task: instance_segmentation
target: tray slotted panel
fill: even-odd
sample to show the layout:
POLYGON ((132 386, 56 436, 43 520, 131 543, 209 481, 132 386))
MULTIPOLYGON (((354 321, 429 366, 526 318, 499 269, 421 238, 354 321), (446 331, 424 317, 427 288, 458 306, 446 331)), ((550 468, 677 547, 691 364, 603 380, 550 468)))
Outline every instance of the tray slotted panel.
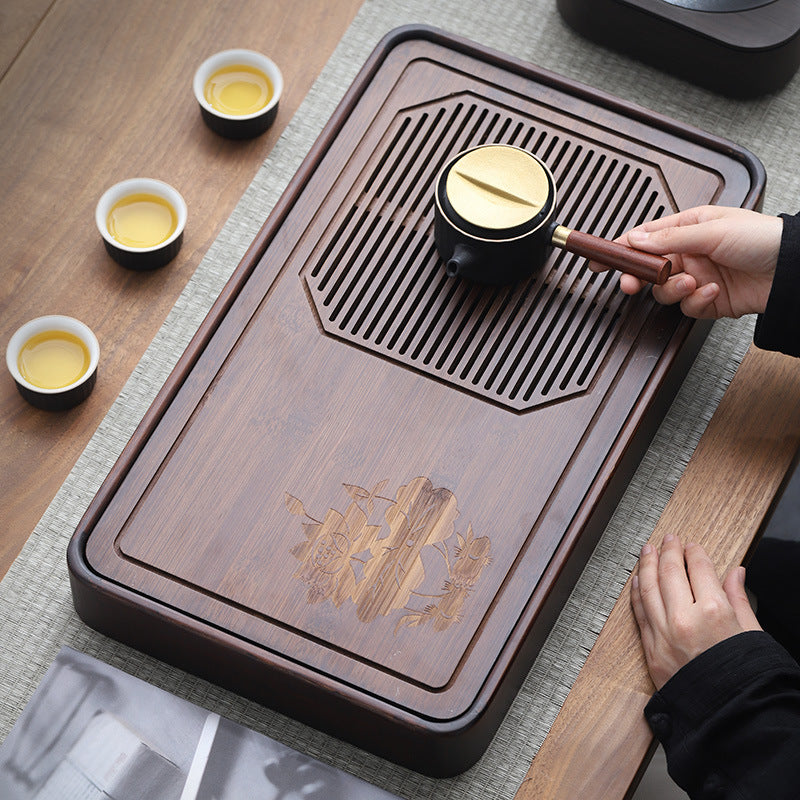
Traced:
POLYGON ((320 244, 305 276, 323 327, 331 334, 519 412, 582 392, 593 380, 631 302, 617 291, 613 273, 592 273, 583 259, 555 250, 541 270, 519 286, 490 289, 447 278, 433 245, 433 185, 443 164, 455 153, 478 144, 503 143, 524 147, 542 158, 553 172, 562 195, 559 222, 613 238, 632 225, 663 214, 669 202, 653 169, 601 146, 467 94, 403 110, 364 169, 338 224, 320 244))

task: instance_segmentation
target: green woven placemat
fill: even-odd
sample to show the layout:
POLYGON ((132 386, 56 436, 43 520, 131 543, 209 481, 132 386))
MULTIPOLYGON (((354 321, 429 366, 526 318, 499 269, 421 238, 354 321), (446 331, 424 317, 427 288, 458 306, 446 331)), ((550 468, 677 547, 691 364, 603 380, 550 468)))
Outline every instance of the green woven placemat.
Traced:
POLYGON ((747 103, 726 100, 591 45, 566 28, 550 0, 493 0, 443 0, 434 4, 421 0, 367 0, 324 70, 209 251, 131 377, 0 586, 0 737, 5 737, 60 647, 69 645, 339 767, 346 769, 406 798, 512 798, 572 684, 653 527, 750 342, 753 320, 717 322, 486 756, 472 769, 456 779, 434 780, 405 770, 103 637, 80 623, 72 607, 65 557, 67 544, 82 514, 175 363, 364 61, 387 31, 407 23, 430 23, 737 142, 753 151, 764 162, 771 182, 764 210, 774 213, 797 210, 796 181, 800 171, 800 83, 796 78, 782 93, 747 103))

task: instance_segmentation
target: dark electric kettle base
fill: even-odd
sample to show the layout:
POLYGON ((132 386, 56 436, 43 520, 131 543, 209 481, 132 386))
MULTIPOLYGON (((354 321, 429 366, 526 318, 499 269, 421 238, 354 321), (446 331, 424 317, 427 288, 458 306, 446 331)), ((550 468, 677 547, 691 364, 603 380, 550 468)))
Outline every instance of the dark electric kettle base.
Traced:
POLYGON ((737 98, 755 97, 778 90, 788 82, 800 66, 800 4, 795 0, 557 0, 557 6, 564 20, 576 31, 591 41, 618 51, 698 85, 724 95, 737 98))

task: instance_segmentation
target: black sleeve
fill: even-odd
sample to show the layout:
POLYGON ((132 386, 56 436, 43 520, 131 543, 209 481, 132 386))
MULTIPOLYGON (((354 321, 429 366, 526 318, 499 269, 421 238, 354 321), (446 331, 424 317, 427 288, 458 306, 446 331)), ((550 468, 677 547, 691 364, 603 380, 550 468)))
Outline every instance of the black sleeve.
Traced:
POLYGON ((775 275, 765 311, 757 317, 754 335, 754 344, 761 349, 777 351, 793 356, 800 356, 800 272, 800 214, 793 216, 781 214, 783 222, 783 232, 775 275))
POLYGON ((795 800, 800 796, 800 666, 775 640, 761 630, 738 634, 710 648, 681 669, 651 699, 645 709, 645 715, 653 731, 664 747, 670 776, 694 799, 795 800))

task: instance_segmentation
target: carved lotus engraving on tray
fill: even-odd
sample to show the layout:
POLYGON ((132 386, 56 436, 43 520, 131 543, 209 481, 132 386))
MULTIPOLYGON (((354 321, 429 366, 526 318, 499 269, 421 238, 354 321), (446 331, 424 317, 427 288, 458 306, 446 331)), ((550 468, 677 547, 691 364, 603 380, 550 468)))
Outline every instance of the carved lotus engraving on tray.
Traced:
POLYGON ((348 602, 354 603, 358 620, 368 623, 380 616, 398 615, 396 628, 429 625, 436 631, 443 631, 461 620, 464 607, 484 568, 492 562, 489 537, 476 537, 470 524, 464 534, 456 532, 457 502, 453 493, 445 488, 436 488, 427 477, 417 477, 398 488, 394 499, 383 495, 388 481, 382 481, 371 490, 349 484, 343 484, 350 501, 343 512, 330 507, 321 520, 311 516, 300 499, 288 493, 284 496, 289 513, 303 518, 302 527, 306 539, 292 549, 292 554, 300 563, 293 576, 308 585, 307 599, 310 604, 331 601, 337 608, 348 602), (382 524, 372 524, 369 520, 378 518, 383 507, 382 524))

